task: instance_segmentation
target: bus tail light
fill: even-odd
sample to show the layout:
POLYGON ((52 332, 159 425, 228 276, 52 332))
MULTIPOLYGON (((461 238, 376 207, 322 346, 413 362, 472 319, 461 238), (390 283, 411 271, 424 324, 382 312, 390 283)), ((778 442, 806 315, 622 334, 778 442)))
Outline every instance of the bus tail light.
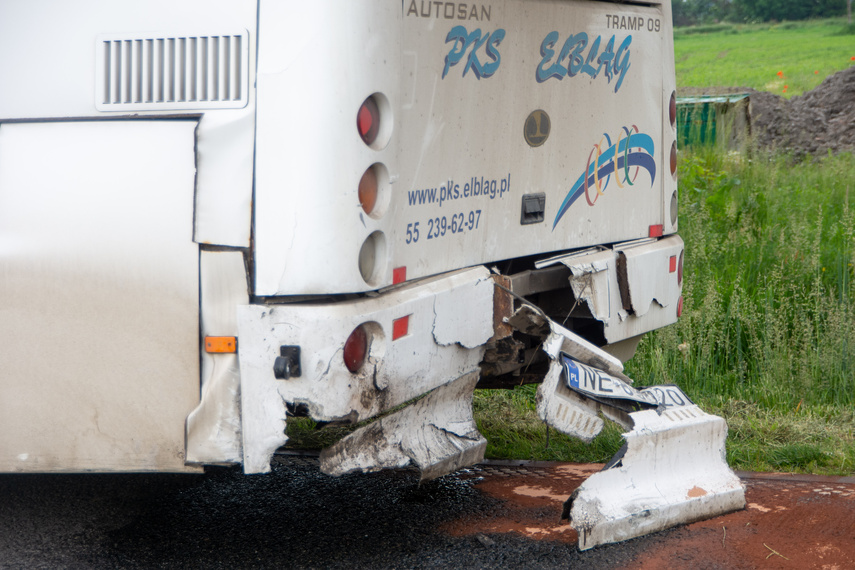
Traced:
POLYGON ((373 166, 371 166, 365 172, 360 180, 358 187, 358 198, 362 208, 365 213, 370 215, 373 211, 377 202, 378 190, 378 182, 377 175, 373 166))
POLYGON ((368 333, 364 325, 359 325, 349 336, 344 345, 343 356, 346 367, 352 373, 358 372, 363 365, 368 355, 368 333))
POLYGON ((360 135, 365 144, 370 146, 376 141, 380 128, 380 113, 378 105, 373 96, 366 99, 362 104, 357 115, 357 127, 360 135))

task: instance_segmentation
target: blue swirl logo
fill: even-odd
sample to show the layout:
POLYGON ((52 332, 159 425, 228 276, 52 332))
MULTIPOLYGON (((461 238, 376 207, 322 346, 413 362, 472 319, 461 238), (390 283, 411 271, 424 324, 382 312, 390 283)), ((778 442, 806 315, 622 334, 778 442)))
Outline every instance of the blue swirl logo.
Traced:
POLYGON ((640 170, 645 169, 649 174, 652 188, 656 174, 656 165, 653 156, 655 150, 652 137, 639 131, 636 125, 630 127, 623 127, 619 134, 617 142, 613 144, 608 134, 604 133, 602 139, 594 145, 588 157, 585 169, 573 185, 559 208, 553 223, 553 230, 567 211, 583 194, 589 206, 594 206, 599 197, 603 195, 614 178, 614 182, 621 188, 634 185, 640 170))

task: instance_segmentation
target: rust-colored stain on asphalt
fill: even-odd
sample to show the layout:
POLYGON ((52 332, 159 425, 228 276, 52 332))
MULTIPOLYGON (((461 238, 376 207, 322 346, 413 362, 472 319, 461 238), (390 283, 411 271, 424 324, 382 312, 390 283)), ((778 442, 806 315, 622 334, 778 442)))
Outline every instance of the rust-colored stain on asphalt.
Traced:
POLYGON ((548 467, 526 467, 482 466, 472 471, 472 476, 484 478, 475 485, 481 492, 504 501, 504 508, 494 516, 487 519, 468 516, 445 524, 443 530, 454 536, 473 534, 505 533, 513 532, 538 540, 557 540, 563 542, 576 543, 577 534, 566 521, 559 521, 564 502, 577 487, 592 474, 602 469, 602 464, 556 464, 548 467))
MULTIPOLYGON (((753 474, 745 477, 747 507, 741 511, 680 527, 662 535, 638 539, 650 542, 631 564, 630 568, 648 570, 667 568, 813 568, 835 570, 855 569, 855 483, 851 479, 817 478, 802 480, 774 475, 753 474)), ((462 477, 478 477, 477 488, 482 492, 501 501, 502 507, 487 515, 468 515, 444 525, 443 530, 452 535, 516 533, 533 539, 575 543, 578 536, 567 522, 559 520, 564 500, 589 476, 603 467, 598 465, 559 464, 547 465, 539 464, 535 467, 490 465, 475 468, 462 477)), ((703 496, 707 491, 697 487, 689 491, 689 496, 703 496)))
POLYGON ((814 482, 760 479, 748 479, 746 493, 747 506, 744 510, 679 528, 664 540, 654 545, 635 561, 633 568, 647 570, 682 567, 747 569, 751 568, 816 569, 841 570, 855 568, 855 484, 819 483, 814 482))

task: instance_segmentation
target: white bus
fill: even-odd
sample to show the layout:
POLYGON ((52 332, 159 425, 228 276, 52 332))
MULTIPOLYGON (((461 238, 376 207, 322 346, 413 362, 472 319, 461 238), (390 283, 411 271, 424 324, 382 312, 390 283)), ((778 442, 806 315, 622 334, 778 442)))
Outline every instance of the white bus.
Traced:
MULTIPOLYGON (((482 459, 485 443, 471 418, 472 389, 539 380, 562 367, 558 354, 537 350, 549 333, 590 351, 584 363, 615 376, 643 333, 675 322, 681 311, 683 244, 677 235, 676 114, 671 14, 669 1, 487 0, 480 2, 387 1, 163 0, 117 3, 111 0, 0 0, 0 472, 193 472, 208 464, 241 464, 246 473, 265 473, 292 414, 339 422, 383 417, 321 454, 322 469, 332 474, 413 464, 429 479, 482 459)), ((568 419, 546 419, 561 429, 568 419)))

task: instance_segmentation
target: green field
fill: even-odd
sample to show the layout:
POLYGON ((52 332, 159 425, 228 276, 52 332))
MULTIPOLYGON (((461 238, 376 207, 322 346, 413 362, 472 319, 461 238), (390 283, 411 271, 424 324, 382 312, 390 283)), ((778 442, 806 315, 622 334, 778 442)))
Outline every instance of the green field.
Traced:
POLYGON ((675 31, 675 58, 678 94, 687 88, 747 87, 779 94, 788 97, 801 94, 814 88, 826 77, 855 63, 855 36, 851 27, 847 28, 845 18, 825 20, 752 25, 722 24, 714 26, 682 28, 675 31))

